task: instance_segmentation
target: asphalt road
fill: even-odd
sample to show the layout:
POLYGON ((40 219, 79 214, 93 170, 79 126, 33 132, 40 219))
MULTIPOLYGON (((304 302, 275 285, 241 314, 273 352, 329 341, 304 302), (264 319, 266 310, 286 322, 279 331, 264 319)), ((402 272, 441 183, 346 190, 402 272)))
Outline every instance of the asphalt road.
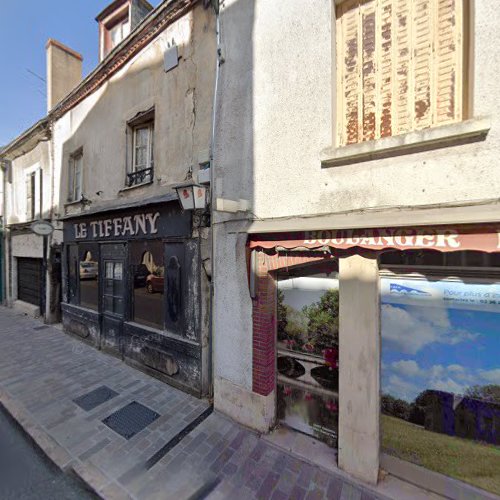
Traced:
POLYGON ((26 436, 0 406, 0 499, 4 500, 45 499, 72 500, 81 499, 85 500, 97 498, 89 492, 75 479, 64 474, 51 462, 42 453, 26 436))

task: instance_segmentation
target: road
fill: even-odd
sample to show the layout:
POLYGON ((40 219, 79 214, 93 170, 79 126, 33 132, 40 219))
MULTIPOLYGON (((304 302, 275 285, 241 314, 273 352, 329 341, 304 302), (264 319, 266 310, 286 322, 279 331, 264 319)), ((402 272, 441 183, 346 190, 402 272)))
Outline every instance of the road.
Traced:
POLYGON ((44 456, 42 452, 32 443, 6 413, 4 409, 0 406, 0 499, 5 500, 28 500, 56 498, 60 500, 79 500, 94 499, 97 498, 84 489, 77 480, 64 474, 44 456))

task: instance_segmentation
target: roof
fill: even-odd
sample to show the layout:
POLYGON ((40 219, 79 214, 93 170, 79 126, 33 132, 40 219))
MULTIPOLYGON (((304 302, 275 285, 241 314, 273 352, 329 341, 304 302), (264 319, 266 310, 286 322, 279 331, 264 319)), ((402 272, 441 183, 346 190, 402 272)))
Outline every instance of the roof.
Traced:
MULTIPOLYGON (((58 119, 87 97, 97 90, 136 55, 140 51, 162 33, 166 27, 189 11, 200 0, 164 0, 159 6, 152 10, 132 32, 116 47, 110 53, 95 69, 44 117, 4 147, 0 154, 4 157, 23 145, 30 139, 37 138, 36 134, 45 128, 50 134, 49 127, 50 120, 58 119)), ((17 156, 21 155, 30 150, 41 140, 49 139, 50 135, 44 135, 36 141, 34 145, 29 145, 27 150, 21 151, 17 156)), ((146 5, 151 5, 145 0, 137 0, 146 5)))
POLYGON ((49 121, 48 117, 44 117, 37 122, 31 127, 18 136, 0 150, 0 156, 11 160, 30 151, 40 142, 50 138, 50 134, 49 121), (23 151, 18 150, 24 146, 23 151))
POLYGON ((69 214, 58 219, 62 221, 84 217, 92 215, 117 211, 127 209, 174 201, 179 199, 176 192, 172 192, 144 199, 124 200, 113 200, 108 203, 104 202, 94 208, 77 213, 69 214))

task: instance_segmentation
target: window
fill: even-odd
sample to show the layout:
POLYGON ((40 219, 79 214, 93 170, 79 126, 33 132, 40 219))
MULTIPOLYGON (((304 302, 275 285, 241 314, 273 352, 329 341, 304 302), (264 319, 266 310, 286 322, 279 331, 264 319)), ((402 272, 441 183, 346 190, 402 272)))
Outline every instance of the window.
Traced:
POLYGON ((82 183, 83 161, 83 151, 79 150, 70 157, 69 164, 69 180, 68 201, 70 202, 79 201, 82 197, 82 183))
POLYGON ((467 35, 463 19, 468 17, 462 0, 347 0, 337 7, 336 35, 337 39, 337 107, 338 111, 337 130, 337 145, 342 146, 367 141, 461 121, 465 114, 465 70, 467 65, 464 48, 467 35))
POLYGON ((98 245, 94 243, 91 244, 79 245, 79 289, 80 305, 84 307, 98 311, 99 294, 99 264, 98 245))
POLYGON ((114 25, 109 29, 109 41, 108 52, 118 45, 129 33, 130 29, 130 25, 128 21, 128 16, 114 25))
POLYGON ((154 174, 154 113, 154 109, 143 113, 142 113, 128 124, 131 134, 131 160, 127 177, 127 185, 131 186, 145 183, 152 182, 154 174))
POLYGON ((163 245, 161 241, 157 240, 155 241, 133 242, 129 244, 130 251, 131 273, 131 278, 133 281, 133 301, 132 320, 138 323, 155 328, 163 329, 164 323, 164 298, 165 282, 163 260, 163 245))
POLYGON ((31 172, 26 177, 26 214, 27 220, 34 220, 36 216, 36 172, 31 172))

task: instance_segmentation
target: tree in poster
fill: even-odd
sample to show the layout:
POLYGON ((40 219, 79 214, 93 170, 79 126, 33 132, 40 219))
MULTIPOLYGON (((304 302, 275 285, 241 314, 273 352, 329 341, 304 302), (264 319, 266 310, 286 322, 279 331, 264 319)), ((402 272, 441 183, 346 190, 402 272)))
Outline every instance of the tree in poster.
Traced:
POLYGON ((339 291, 332 289, 325 292, 321 298, 320 301, 309 306, 304 307, 304 312, 308 318, 308 325, 307 329, 308 343, 313 351, 319 354, 335 345, 338 345, 339 291))
POLYGON ((475 385, 470 387, 465 391, 465 395, 472 398, 479 399, 484 401, 496 403, 500 404, 500 385, 491 384, 489 385, 475 385))

